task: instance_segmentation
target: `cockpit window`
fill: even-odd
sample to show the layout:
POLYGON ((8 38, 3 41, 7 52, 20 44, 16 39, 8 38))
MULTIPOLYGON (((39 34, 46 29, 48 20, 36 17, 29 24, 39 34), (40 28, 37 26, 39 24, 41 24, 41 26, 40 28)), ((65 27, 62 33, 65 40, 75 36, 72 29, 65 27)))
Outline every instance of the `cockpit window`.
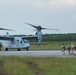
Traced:
POLYGON ((16 41, 19 43, 19 40, 16 41))
POLYGON ((24 43, 30 43, 28 41, 24 41, 24 43))

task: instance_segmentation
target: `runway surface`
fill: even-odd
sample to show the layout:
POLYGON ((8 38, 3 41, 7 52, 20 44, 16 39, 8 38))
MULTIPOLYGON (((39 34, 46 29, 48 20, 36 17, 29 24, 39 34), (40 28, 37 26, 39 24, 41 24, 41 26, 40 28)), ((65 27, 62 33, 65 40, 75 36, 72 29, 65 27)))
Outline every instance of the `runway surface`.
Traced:
POLYGON ((44 50, 40 51, 0 51, 0 56, 30 56, 43 57, 76 57, 75 53, 74 55, 69 55, 67 51, 66 51, 64 56, 63 53, 63 52, 59 50, 44 50))

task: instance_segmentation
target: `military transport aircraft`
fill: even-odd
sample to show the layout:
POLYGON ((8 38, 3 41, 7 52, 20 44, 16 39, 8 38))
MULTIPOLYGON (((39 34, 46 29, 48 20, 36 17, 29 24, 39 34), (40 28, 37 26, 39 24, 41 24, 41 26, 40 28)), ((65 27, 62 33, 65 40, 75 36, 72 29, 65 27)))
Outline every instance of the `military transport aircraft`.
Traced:
MULTIPOLYGON (((43 28, 40 26, 36 26, 29 23, 26 23, 26 24, 31 26, 35 28, 37 31, 36 30, 36 35, 28 36, 18 37, 14 37, 10 36, 8 32, 6 32, 6 36, 0 36, 0 43, 6 52, 7 51, 10 49, 17 49, 18 51, 22 49, 24 49, 28 50, 30 47, 30 42, 27 40, 31 39, 35 39, 36 41, 36 45, 39 46, 41 42, 42 37, 42 33, 41 30, 44 29, 50 30, 47 28, 43 28)), ((12 31, 13 30, 9 29, 0 28, 0 30, 8 30, 12 31)), ((50 29, 53 30, 59 30, 57 29, 50 29)))

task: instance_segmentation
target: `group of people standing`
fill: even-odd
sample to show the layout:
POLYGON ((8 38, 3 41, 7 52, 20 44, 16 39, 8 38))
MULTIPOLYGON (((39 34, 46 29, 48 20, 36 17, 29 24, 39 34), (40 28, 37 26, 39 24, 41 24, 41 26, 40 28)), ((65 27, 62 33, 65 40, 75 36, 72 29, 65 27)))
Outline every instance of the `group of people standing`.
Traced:
POLYGON ((70 56, 70 54, 76 54, 73 52, 76 51, 76 45, 72 43, 72 44, 67 45, 67 46, 64 44, 62 44, 61 49, 63 51, 63 55, 65 55, 65 50, 68 50, 70 56), (73 53, 71 53, 71 52, 72 52, 73 53))

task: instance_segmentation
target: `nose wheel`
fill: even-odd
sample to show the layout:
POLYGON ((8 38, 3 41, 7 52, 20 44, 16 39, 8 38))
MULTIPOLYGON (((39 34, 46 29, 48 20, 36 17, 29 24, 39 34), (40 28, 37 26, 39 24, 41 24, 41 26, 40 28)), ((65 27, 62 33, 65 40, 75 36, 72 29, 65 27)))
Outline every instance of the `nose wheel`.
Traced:
POLYGON ((29 49, 27 46, 26 50, 28 51, 29 49))

